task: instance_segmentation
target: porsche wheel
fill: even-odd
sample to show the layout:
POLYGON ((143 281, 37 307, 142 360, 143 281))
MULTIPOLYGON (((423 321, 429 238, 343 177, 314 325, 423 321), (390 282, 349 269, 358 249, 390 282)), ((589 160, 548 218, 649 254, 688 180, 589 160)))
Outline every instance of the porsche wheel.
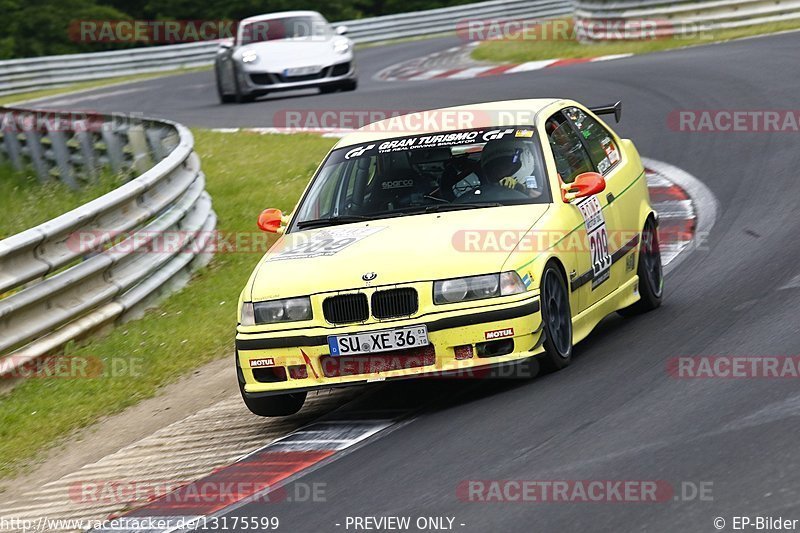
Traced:
POLYGON ((557 371, 569 365, 572 359, 573 341, 572 319, 567 285, 561 272, 553 263, 549 263, 546 267, 543 274, 540 289, 540 297, 543 326, 544 344, 545 352, 541 359, 542 369, 546 372, 557 371))
POLYGON ((234 96, 225 94, 223 90, 220 77, 219 72, 215 70, 216 78, 216 86, 218 95, 220 102, 224 104, 227 103, 232 103, 234 100, 234 96))
POLYGON ((235 89, 235 103, 243 103, 252 102, 255 98, 252 94, 244 92, 240 85, 238 73, 234 67, 233 73, 233 77, 235 89))
POLYGON ((663 293, 663 272, 657 227, 653 219, 649 218, 645 224, 642 233, 642 242, 640 247, 637 274, 639 279, 638 288, 640 296, 640 300, 634 304, 618 312, 623 316, 631 316, 647 312, 658 308, 661 304, 663 293))

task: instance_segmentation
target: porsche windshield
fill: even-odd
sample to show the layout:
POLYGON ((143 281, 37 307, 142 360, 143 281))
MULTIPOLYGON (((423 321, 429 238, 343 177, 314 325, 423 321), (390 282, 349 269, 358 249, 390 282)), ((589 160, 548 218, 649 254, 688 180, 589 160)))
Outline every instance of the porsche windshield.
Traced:
POLYGON ((289 39, 314 38, 327 38, 332 34, 332 30, 327 22, 322 17, 306 16, 289 17, 270 19, 252 22, 241 28, 239 36, 239 44, 244 45, 262 42, 289 39))
POLYGON ((317 175, 299 207, 293 226, 300 229, 315 226, 438 211, 550 202, 551 196, 541 153, 534 129, 527 127, 505 127, 494 129, 476 129, 411 136, 346 147, 333 151, 317 175))

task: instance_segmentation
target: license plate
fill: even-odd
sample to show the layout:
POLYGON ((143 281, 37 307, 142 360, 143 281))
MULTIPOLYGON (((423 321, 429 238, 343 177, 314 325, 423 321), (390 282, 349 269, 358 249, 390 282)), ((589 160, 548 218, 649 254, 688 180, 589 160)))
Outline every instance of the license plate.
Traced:
POLYGON ((288 77, 305 76, 303 75, 317 74, 321 70, 321 66, 308 66, 302 67, 288 68, 284 70, 284 75, 288 77))
POLYGON ((429 344, 426 326, 422 325, 394 329, 347 335, 327 336, 331 356, 343 356, 368 354, 426 346, 429 344))

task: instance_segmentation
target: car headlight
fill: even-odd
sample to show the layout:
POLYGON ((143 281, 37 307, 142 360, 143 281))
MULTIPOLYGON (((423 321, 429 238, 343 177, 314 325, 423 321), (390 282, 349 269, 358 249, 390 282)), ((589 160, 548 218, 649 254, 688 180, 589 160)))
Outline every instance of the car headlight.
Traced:
POLYGON ((312 319, 313 315, 309 296, 252 303, 248 302, 244 303, 242 307, 241 318, 242 325, 246 326, 284 322, 290 322, 308 320, 312 319))
POLYGON ((242 62, 247 64, 256 62, 258 60, 258 56, 255 52, 251 51, 247 51, 243 53, 242 58, 242 62))
POLYGON ((434 293, 433 298, 435 304, 444 304, 475 300, 522 293, 526 291, 526 287, 519 275, 514 271, 497 274, 493 274, 443 280, 434 282, 434 293))
POLYGON ((344 54, 351 50, 351 44, 349 40, 345 39, 340 39, 333 42, 333 49, 335 53, 340 54, 344 54))

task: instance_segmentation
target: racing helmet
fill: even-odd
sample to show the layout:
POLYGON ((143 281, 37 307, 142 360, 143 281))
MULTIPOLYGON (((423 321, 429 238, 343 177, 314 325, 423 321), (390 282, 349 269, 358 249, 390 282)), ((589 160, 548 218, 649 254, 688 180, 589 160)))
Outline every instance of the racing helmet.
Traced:
POLYGON ((490 182, 498 182, 505 178, 514 178, 519 184, 525 184, 529 177, 535 177, 536 159, 530 142, 511 138, 513 139, 499 139, 488 142, 482 150, 480 164, 484 175, 490 182))

